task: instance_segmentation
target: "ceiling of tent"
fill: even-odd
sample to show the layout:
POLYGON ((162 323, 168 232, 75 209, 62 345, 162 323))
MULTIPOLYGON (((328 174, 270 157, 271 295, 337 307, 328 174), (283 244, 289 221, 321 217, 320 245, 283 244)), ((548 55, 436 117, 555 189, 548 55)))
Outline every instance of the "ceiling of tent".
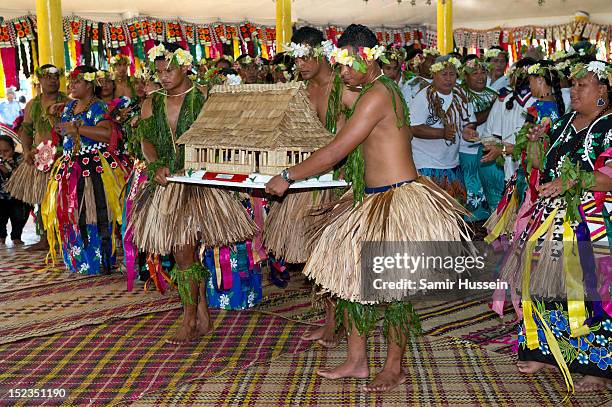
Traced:
MULTIPOLYGON (((111 21, 121 19, 122 13, 138 13, 142 16, 181 18, 188 21, 201 22, 221 21, 228 22, 247 20, 262 24, 274 24, 275 0, 181 0, 171 2, 167 0, 105 0, 98 2, 79 0, 62 0, 62 8, 64 15, 74 14, 103 21, 111 21)), ((427 0, 415 0, 416 6, 411 6, 411 0, 370 0, 366 3, 362 0, 293 0, 292 16, 294 21, 305 21, 320 25, 329 24, 345 25, 354 22, 373 25, 398 26, 410 24, 435 24, 436 0, 431 0, 432 5, 426 5, 427 0)), ((508 20, 519 19, 548 19, 573 15, 576 10, 585 10, 592 14, 612 12, 612 0, 546 0, 542 6, 538 6, 538 0, 453 0, 454 24, 456 28, 474 22, 489 22, 494 25, 507 25, 508 20)), ((35 0, 1 0, 0 5, 0 15, 8 18, 35 11, 35 0)), ((593 21, 604 23, 609 21, 593 21)))

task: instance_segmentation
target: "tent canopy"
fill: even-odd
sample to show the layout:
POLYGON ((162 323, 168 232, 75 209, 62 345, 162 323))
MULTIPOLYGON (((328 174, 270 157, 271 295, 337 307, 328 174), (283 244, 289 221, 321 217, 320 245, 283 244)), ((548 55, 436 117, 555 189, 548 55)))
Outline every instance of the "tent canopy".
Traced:
MULTIPOLYGON (((100 21, 114 21, 139 15, 166 18, 178 18, 194 22, 211 22, 215 21, 234 22, 247 20, 252 22, 271 25, 275 22, 275 0, 183 0, 171 3, 166 0, 106 0, 101 3, 81 0, 62 0, 62 10, 65 15, 74 14, 100 21)), ((546 0, 541 7, 536 0, 453 0, 454 27, 487 28, 529 24, 549 24, 566 23, 578 9, 589 12, 594 23, 612 23, 612 12, 609 0, 546 0)), ((436 0, 431 0, 432 5, 427 5, 425 0, 415 0, 417 5, 411 6, 411 0, 370 0, 366 3, 362 0, 292 0, 292 17, 294 21, 302 21, 320 25, 334 24, 345 25, 355 22, 376 26, 401 26, 415 24, 436 25, 436 0)), ((2 0, 0 7, 0 16, 9 18, 35 12, 35 0, 2 0)))

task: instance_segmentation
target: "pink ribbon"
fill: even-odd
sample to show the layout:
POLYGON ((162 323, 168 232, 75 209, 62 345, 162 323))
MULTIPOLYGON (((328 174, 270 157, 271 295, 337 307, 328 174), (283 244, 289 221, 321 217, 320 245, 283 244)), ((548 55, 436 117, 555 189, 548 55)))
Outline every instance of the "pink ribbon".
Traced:
MULTIPOLYGON (((136 259, 138 251, 136 246, 133 241, 133 228, 126 227, 124 239, 124 250, 126 262, 127 285, 128 291, 132 292, 133 286, 133 282, 136 277, 136 259)), ((129 221, 132 211, 133 203, 134 203, 133 199, 140 188, 147 180, 146 172, 142 171, 140 167, 134 167, 133 180, 131 187, 127 195, 126 204, 126 213, 125 222, 129 221)), ((161 277, 162 284, 165 285, 165 281, 161 277)))
POLYGON ((81 176, 81 168, 77 160, 76 162, 77 157, 75 155, 75 159, 71 174, 70 173, 68 196, 68 217, 78 220, 78 204, 77 187, 78 181, 81 176))
POLYGON ((250 240, 246 241, 246 248, 248 260, 248 267, 249 271, 252 271, 254 267, 254 262, 252 250, 252 242, 253 241, 250 240))
MULTIPOLYGON (((606 166, 606 162, 612 157, 612 148, 608 148, 598 157, 593 168, 597 171, 612 178, 612 168, 606 166)), ((607 194, 607 192, 599 191, 594 192, 594 196, 596 204, 597 211, 601 211, 607 194)))
POLYGON ((267 259, 267 251, 264 246, 263 241, 263 234, 264 222, 263 213, 264 209, 263 204, 264 198, 252 196, 252 202, 254 217, 255 222, 258 227, 258 231, 255 235, 253 239, 254 248, 258 253, 260 260, 264 260, 267 259))
POLYGON ((219 249, 219 262, 221 269, 223 288, 223 290, 227 290, 231 289, 233 285, 232 272, 230 257, 230 249, 228 246, 224 246, 219 249))
POLYGON ((603 282, 600 287, 598 291, 601 299, 603 309, 608 315, 612 317, 612 303, 610 300, 610 287, 612 280, 612 258, 608 257, 604 257, 598 260, 599 264, 598 269, 603 278, 603 282))

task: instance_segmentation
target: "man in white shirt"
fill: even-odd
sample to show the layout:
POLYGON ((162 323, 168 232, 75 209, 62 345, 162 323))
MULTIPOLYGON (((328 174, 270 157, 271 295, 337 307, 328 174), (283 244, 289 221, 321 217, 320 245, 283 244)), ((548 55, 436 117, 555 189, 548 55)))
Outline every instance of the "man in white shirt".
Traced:
POLYGON ((462 64, 455 58, 445 56, 437 59, 430 69, 433 76, 432 84, 418 93, 410 103, 411 129, 413 133, 412 146, 414 161, 418 171, 421 175, 428 176, 451 195, 463 202, 465 198, 465 189, 459 163, 459 144, 461 137, 468 139, 477 139, 477 132, 473 129, 476 121, 473 109, 466 96, 460 89, 456 87, 457 71, 462 64))
POLYGON ((0 103, 0 122, 10 127, 11 127, 16 119, 20 116, 21 112, 21 107, 19 103, 16 99, 15 91, 12 87, 7 90, 7 97, 5 102, 0 103))
POLYGON ((488 80, 487 86, 499 93, 502 88, 510 86, 508 78, 504 75, 509 61, 508 53, 497 46, 495 46, 485 52, 485 60, 491 64, 491 69, 488 80))

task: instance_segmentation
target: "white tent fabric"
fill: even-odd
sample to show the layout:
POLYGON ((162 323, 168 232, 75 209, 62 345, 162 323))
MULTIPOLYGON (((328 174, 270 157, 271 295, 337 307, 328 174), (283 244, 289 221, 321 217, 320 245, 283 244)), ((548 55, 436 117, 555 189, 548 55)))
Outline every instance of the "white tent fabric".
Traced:
MULTIPOLYGON (((168 18, 178 18, 194 22, 237 22, 246 20, 261 24, 272 25, 275 21, 275 0, 184 0, 173 2, 165 0, 106 0, 99 2, 80 0, 62 0, 62 10, 65 15, 75 14, 83 17, 104 21, 113 21, 138 15, 168 18)), ((454 27, 486 29, 500 26, 509 27, 530 24, 540 25, 568 23, 576 11, 583 10, 591 13, 591 21, 602 24, 612 24, 611 0, 547 0, 540 6, 536 0, 453 0, 454 27)), ((345 25, 355 22, 376 26, 399 26, 421 24, 436 25, 436 0, 431 0, 431 5, 426 4, 427 0, 415 0, 417 5, 411 6, 411 0, 370 0, 366 2, 362 0, 293 0, 292 19, 296 21, 324 25, 332 24, 345 25)), ((35 12, 35 0, 1 0, 0 5, 0 16, 9 18, 35 12)))

